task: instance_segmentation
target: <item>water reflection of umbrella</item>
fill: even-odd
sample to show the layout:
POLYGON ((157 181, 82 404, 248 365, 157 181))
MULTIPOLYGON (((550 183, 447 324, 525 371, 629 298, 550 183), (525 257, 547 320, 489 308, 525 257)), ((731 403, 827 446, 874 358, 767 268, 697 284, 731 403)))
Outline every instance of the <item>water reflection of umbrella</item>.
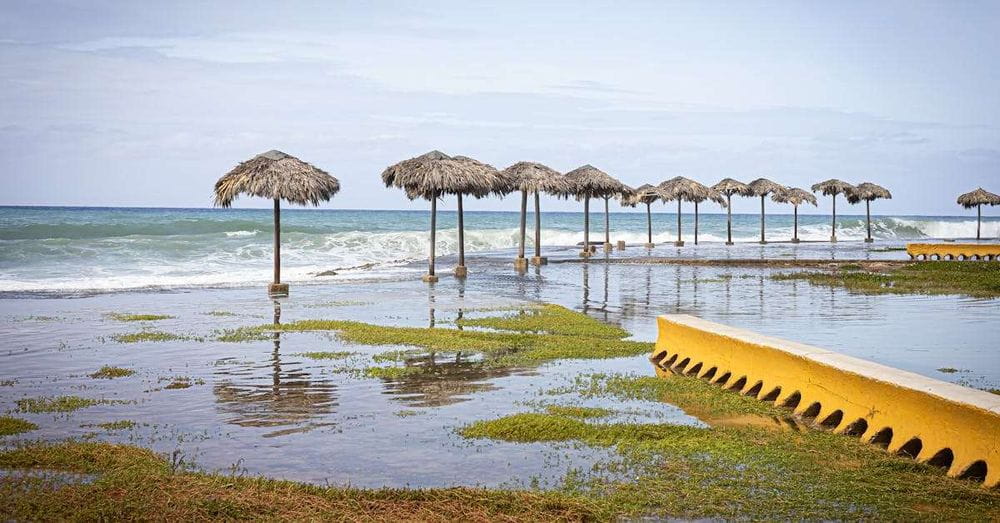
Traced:
POLYGON ((269 294, 273 296, 288 296, 288 284, 281 284, 280 271, 280 200, 301 205, 311 204, 316 206, 322 201, 327 201, 341 190, 339 181, 324 171, 304 161, 277 150, 272 150, 256 156, 238 165, 216 182, 214 189, 216 205, 226 208, 241 194, 273 199, 274 239, 273 282, 269 287, 269 294))
POLYGON ((431 226, 429 264, 428 274, 423 277, 424 281, 431 282, 437 281, 434 264, 435 259, 434 250, 436 239, 436 207, 437 199, 445 194, 457 195, 458 214, 459 262, 455 270, 455 276, 464 277, 467 273, 464 254, 464 214, 462 204, 462 195, 467 194, 480 198, 503 188, 498 172, 491 166, 467 157, 459 156, 451 157, 438 151, 432 151, 423 155, 403 161, 386 168, 381 175, 384 185, 404 189, 410 199, 422 198, 431 201, 431 226))
POLYGON ((822 194, 832 196, 832 225, 831 242, 836 242, 836 196, 839 194, 848 194, 856 188, 850 184, 837 179, 830 179, 813 185, 810 189, 814 192, 822 192, 822 194))
POLYGON ((490 380, 510 375, 513 370, 509 368, 487 366, 479 362, 462 361, 460 354, 451 360, 438 360, 433 353, 407 358, 403 362, 408 367, 420 367, 422 372, 411 375, 382 380, 385 392, 406 405, 416 407, 434 407, 448 405, 468 400, 469 395, 497 389, 490 380))
POLYGON ((977 231, 976 240, 981 239, 981 206, 985 204, 993 206, 1000 205, 1000 195, 989 192, 980 187, 974 191, 960 195, 957 200, 957 203, 967 209, 977 207, 977 231))
POLYGON ((876 199, 891 199, 893 195, 886 189, 876 184, 868 182, 863 182, 847 193, 848 203, 855 204, 865 200, 866 204, 867 237, 864 242, 869 243, 873 242, 871 234, 870 203, 876 199))
POLYGON ((505 179, 504 184, 514 190, 519 190, 522 194, 521 203, 519 247, 518 255, 514 265, 521 270, 527 267, 527 261, 525 255, 527 200, 529 193, 534 195, 535 217, 535 256, 531 261, 536 265, 541 265, 547 263, 545 259, 541 257, 540 247, 541 243, 540 232, 541 228, 540 215, 540 193, 544 193, 558 196, 566 196, 569 192, 569 184, 565 177, 556 171, 542 164, 531 162, 518 162, 500 172, 501 177, 505 179))
POLYGON ((797 235, 797 207, 803 203, 810 203, 817 207, 817 200, 814 195, 800 188, 791 188, 785 191, 772 194, 772 200, 779 203, 789 203, 793 205, 794 213, 794 223, 792 243, 799 243, 799 239, 797 235))
POLYGON ((765 231, 765 198, 767 195, 784 192, 788 188, 764 178, 760 178, 747 185, 751 190, 753 195, 761 197, 761 222, 760 220, 761 235, 760 244, 766 244, 765 231))
MULTIPOLYGON (((589 202, 591 198, 609 198, 621 193, 624 188, 623 184, 606 173, 590 165, 585 165, 566 173, 565 177, 569 183, 569 189, 571 193, 584 202, 584 243, 583 250, 580 255, 586 257, 591 256, 592 252, 589 239, 589 202)), ((610 244, 609 233, 606 226, 606 247, 610 244)), ((608 220, 606 211, 606 225, 608 220)))
POLYGON ((733 245, 732 237, 731 200, 731 195, 751 196, 753 191, 745 184, 731 178, 726 178, 711 187, 726 197, 727 217, 727 238, 726 245, 733 245))

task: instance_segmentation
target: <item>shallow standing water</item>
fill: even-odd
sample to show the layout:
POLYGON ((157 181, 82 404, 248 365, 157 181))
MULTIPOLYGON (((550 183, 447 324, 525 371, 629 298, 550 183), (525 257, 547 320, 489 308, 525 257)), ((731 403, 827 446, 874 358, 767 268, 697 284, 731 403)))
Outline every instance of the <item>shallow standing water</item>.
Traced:
MULTIPOLYGON (((0 299, 0 334, 6 342, 0 361, 0 411, 14 410, 19 398, 64 395, 122 400, 128 403, 94 406, 67 414, 15 414, 41 426, 19 439, 83 437, 140 444, 165 453, 175 452, 204 469, 354 486, 554 485, 571 469, 589 470, 596 462, 615 460, 613 452, 570 444, 519 444, 463 440, 454 430, 472 421, 532 410, 541 401, 600 406, 571 395, 553 396, 542 393, 592 372, 654 374, 644 356, 604 360, 559 361, 531 369, 483 369, 460 357, 436 358, 433 375, 384 380, 366 378, 340 368, 371 365, 370 355, 401 347, 370 347, 343 343, 332 333, 284 333, 276 340, 228 344, 212 340, 219 329, 271 322, 276 308, 258 286, 226 289, 199 288, 38 298, 21 296, 0 299), (190 337, 184 340, 120 344, 111 336, 142 330, 143 326, 190 337), (145 324, 116 322, 108 313, 166 313, 176 318, 145 324), (101 381, 87 376, 105 364, 135 369, 135 376, 101 381), (351 351, 348 360, 313 360, 301 354, 313 351, 351 351), (107 431, 93 425, 119 420, 137 421, 133 429, 107 431), (178 376, 189 380, 189 388, 166 389, 178 376)), ((282 323, 303 319, 351 319, 381 324, 450 327, 459 314, 477 314, 473 309, 541 301, 560 304, 625 327, 639 340, 653 340, 656 314, 680 312, 840 351, 940 379, 983 387, 1000 386, 1000 361, 987 334, 1000 332, 1000 301, 947 296, 866 296, 798 281, 773 281, 770 269, 603 263, 600 256, 589 263, 577 263, 574 248, 551 249, 551 265, 520 275, 511 270, 509 250, 471 256, 469 278, 463 282, 447 275, 453 259, 440 261, 441 282, 430 287, 414 278, 421 264, 409 264, 410 272, 292 287, 292 296, 279 302, 282 323), (942 366, 961 369, 952 375, 936 371, 942 366)), ((787 257, 839 259, 900 257, 900 253, 847 242, 839 244, 744 245, 731 252, 719 245, 656 248, 655 256, 787 257)), ((674 406, 658 403, 615 404, 628 419, 702 425, 674 406)), ((631 248, 613 257, 646 255, 645 249, 631 248)))

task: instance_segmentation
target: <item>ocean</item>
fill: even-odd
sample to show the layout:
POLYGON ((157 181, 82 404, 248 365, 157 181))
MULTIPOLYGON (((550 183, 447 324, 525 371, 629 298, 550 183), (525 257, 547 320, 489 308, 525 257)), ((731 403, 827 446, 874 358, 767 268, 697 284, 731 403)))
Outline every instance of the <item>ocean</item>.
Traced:
MULTIPOLYGON (((92 208, 64 207, 0 207, 0 291, 7 293, 71 293, 214 286, 254 286, 271 280, 272 211, 264 209, 92 208)), ((283 280, 293 283, 315 281, 317 274, 333 270, 339 279, 422 271, 427 257, 429 214, 423 211, 318 210, 286 209, 282 215, 283 280)), ((976 220, 969 217, 946 216, 873 216, 873 237, 886 242, 932 238, 974 238, 976 220)), ((518 212, 465 212, 466 250, 471 254, 512 254, 517 244, 518 212)), ((543 213, 542 248, 564 252, 583 240, 583 215, 575 212, 543 213)), ((646 214, 629 212, 611 214, 612 241, 623 240, 635 246, 646 242, 646 214)), ((447 211, 439 213, 437 253, 445 259, 457 251, 456 213, 447 211)), ((825 241, 831 236, 829 216, 800 215, 798 236, 804 241, 825 241)), ((726 214, 700 214, 699 240, 707 245, 725 240, 726 214)), ((755 246, 759 236, 759 214, 734 214, 734 240, 755 246)), ((676 213, 662 212, 653 214, 654 242, 665 246, 676 240, 676 213)), ((865 237, 864 216, 838 216, 838 239, 859 240, 865 237)), ((769 215, 766 224, 769 241, 788 240, 792 234, 792 215, 769 215)), ((591 212, 591 241, 603 239, 603 214, 591 212)), ((984 237, 1000 238, 1000 218, 983 220, 984 237)), ((690 245, 693 240, 693 215, 683 214, 683 237, 690 245)), ((528 216, 530 250, 533 215, 528 216)), ((681 254, 693 255, 695 250, 688 248, 681 254)), ((739 245, 729 252, 741 253, 739 245)))

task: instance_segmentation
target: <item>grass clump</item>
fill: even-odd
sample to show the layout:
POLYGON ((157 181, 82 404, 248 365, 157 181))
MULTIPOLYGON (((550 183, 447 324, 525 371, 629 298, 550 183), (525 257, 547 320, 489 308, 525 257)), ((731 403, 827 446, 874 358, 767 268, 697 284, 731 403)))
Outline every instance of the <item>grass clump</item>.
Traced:
POLYGON ((98 379, 110 379, 134 375, 135 371, 125 368, 104 365, 97 371, 89 375, 91 378, 98 379))
POLYGON ((70 412, 89 407, 102 404, 109 404, 120 403, 114 400, 84 398, 76 396, 61 396, 57 397, 24 398, 17 400, 18 411, 32 413, 63 413, 70 412))
POLYGON ((354 352, 342 351, 316 351, 312 352, 308 352, 300 353, 301 356, 316 360, 327 360, 344 359, 355 354, 354 352))
POLYGON ((603 338, 623 338, 629 336, 628 332, 617 326, 607 324, 561 306, 552 304, 542 304, 542 305, 528 308, 513 315, 481 318, 463 318, 456 321, 456 325, 466 327, 478 327, 504 331, 581 336, 591 336, 603 338))
POLYGON ((114 320, 124 322, 134 322, 157 321, 169 319, 173 319, 175 317, 170 315, 152 314, 117 313, 111 313, 107 316, 114 320))
POLYGON ((532 492, 475 488, 421 489, 360 489, 344 487, 326 487, 263 478, 190 472, 173 468, 167 461, 148 450, 122 445, 71 442, 56 444, 32 444, 0 452, 0 468, 56 470, 97 475, 93 482, 70 484, 58 489, 48 488, 29 478, 12 478, 0 482, 0 520, 203 520, 282 520, 390 521, 397 520, 444 522, 449 521, 577 521, 595 518, 593 502, 554 492, 532 492))
POLYGON ((109 431, 126 430, 134 428, 137 424, 133 421, 129 420, 119 420, 119 421, 103 423, 96 425, 105 430, 109 431))
POLYGON ((1000 262, 991 261, 965 262, 943 261, 925 261, 901 266, 884 273, 865 271, 816 272, 812 271, 774 274, 771 278, 779 280, 805 280, 815 285, 836 286, 844 287, 852 291, 873 294, 891 293, 898 294, 955 294, 988 298, 1000 296, 1000 262))
POLYGON ((607 409, 594 407, 550 405, 545 408, 546 412, 552 415, 583 419, 600 418, 609 416, 612 412, 607 409))
MULTIPOLYGON (((500 332, 489 332, 439 328, 399 327, 382 326, 353 321, 337 320, 306 320, 283 324, 269 324, 226 331, 217 339, 224 341, 268 340, 277 332, 337 331, 339 338, 347 342, 376 346, 380 345, 420 347, 433 352, 451 353, 456 352, 485 354, 484 365, 503 367, 531 366, 558 359, 593 359, 631 356, 650 353, 653 343, 620 339, 629 334, 620 328, 605 325, 583 314, 553 305, 541 307, 556 326, 549 330, 560 333, 535 332, 537 317, 501 317, 476 320, 490 322, 492 328, 509 330, 500 332)), ((396 361, 406 353, 392 351, 376 357, 380 361, 396 361)))
POLYGON ((217 317, 233 317, 237 315, 232 312, 223 310, 213 310, 204 314, 217 317))
POLYGON ((960 372, 960 370, 956 368, 950 367, 941 367, 943 368, 939 368, 935 369, 939 372, 944 373, 955 373, 960 372))
POLYGON ((22 419, 9 416, 0 416, 0 436, 6 436, 18 434, 34 430, 35 430, 39 427, 35 424, 22 419))
POLYGON ((176 334, 160 331, 147 330, 134 333, 121 334, 112 336, 111 339, 119 343, 159 342, 179 340, 185 339, 185 337, 176 334))
POLYGON ((420 375, 426 373, 423 367, 415 366, 395 367, 367 367, 361 372, 365 377, 390 380, 397 380, 402 378, 420 375))

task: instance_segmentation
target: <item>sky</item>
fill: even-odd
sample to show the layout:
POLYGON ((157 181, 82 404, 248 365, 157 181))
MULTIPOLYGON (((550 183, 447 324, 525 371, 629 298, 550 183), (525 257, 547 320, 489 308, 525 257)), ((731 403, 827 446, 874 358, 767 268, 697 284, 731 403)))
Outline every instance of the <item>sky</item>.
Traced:
MULTIPOLYGON (((326 170, 339 179, 343 190, 323 208, 421 209, 427 202, 409 202, 400 191, 383 187, 379 175, 386 166, 433 149, 470 156, 500 168, 522 160, 538 161, 564 172, 589 162, 633 187, 682 175, 711 185, 725 176, 747 181, 763 176, 782 184, 806 188, 828 178, 879 183, 892 190, 893 200, 875 202, 874 213, 965 215, 954 198, 979 186, 1000 191, 1000 2, 951 1, 725 2, 518 2, 250 2, 21 1, 5 0, 0 6, 0 204, 208 207, 214 181, 242 160, 277 148, 326 170)), ((468 202, 469 210, 516 210, 516 197, 468 202)), ((548 210, 578 210, 576 201, 551 201, 548 210)), ((735 202, 734 212, 755 212, 758 201, 735 202)), ((237 206, 266 207, 270 202, 243 198, 237 206)), ((820 207, 801 212, 829 213, 829 198, 820 198, 820 207)), ((791 211, 768 202, 770 213, 791 211)))

